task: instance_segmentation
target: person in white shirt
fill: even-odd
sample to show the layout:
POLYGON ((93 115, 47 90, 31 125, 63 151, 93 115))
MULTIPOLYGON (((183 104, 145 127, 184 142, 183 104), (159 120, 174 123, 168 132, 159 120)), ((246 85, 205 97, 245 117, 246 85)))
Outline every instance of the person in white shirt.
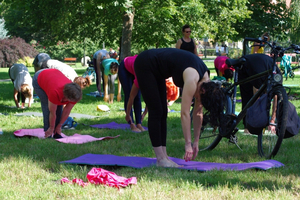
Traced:
POLYGON ((29 107, 30 107, 32 102, 33 94, 32 78, 27 68, 24 64, 14 64, 14 65, 10 67, 8 72, 11 79, 14 85, 14 100, 17 108, 25 108, 25 99, 29 97, 28 106, 29 107), (22 102, 21 106, 19 105, 20 97, 21 97, 22 102))

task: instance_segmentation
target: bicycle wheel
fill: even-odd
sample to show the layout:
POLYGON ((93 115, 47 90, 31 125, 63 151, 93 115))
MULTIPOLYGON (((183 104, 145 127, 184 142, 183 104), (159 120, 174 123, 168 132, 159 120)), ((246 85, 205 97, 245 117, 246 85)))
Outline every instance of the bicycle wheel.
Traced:
POLYGON ((262 157, 269 158, 267 159, 274 157, 277 153, 280 147, 285 134, 287 118, 288 116, 288 98, 285 90, 283 86, 278 86, 274 88, 270 91, 271 104, 269 113, 270 119, 272 115, 272 111, 275 107, 276 111, 276 134, 269 133, 268 128, 267 126, 262 132, 262 134, 258 135, 258 151, 260 156, 262 157), (276 102, 275 98, 277 98, 277 104, 276 102))
MULTIPOLYGON (((221 141, 222 137, 219 133, 219 127, 211 127, 207 122, 209 119, 209 112, 208 112, 204 114, 203 121, 203 126, 200 137, 199 144, 199 151, 210 150, 214 149, 219 143, 221 141)), ((232 112, 232 104, 231 100, 229 96, 226 96, 226 100, 224 110, 224 114, 231 114, 232 112)))

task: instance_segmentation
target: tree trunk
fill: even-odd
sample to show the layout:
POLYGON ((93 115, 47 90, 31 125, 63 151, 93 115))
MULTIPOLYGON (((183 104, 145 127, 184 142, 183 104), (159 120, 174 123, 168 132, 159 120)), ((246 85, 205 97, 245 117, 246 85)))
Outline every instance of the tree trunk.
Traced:
POLYGON ((130 56, 131 56, 131 45, 132 33, 134 14, 132 13, 125 13, 123 16, 123 20, 122 35, 120 51, 121 53, 120 57, 120 61, 124 59, 125 57, 130 56))

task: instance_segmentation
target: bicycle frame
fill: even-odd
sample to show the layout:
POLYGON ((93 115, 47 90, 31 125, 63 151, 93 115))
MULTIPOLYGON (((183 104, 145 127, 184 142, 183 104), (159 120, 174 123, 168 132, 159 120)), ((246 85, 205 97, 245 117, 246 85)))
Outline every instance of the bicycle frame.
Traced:
MULTIPOLYGON (((255 80, 264 76, 268 75, 272 70, 268 70, 264 72, 254 75, 245 79, 241 81, 238 81, 238 74, 239 68, 236 68, 236 71, 234 77, 234 82, 225 92, 225 94, 230 96, 232 100, 232 114, 236 113, 235 112, 236 102, 236 98, 237 86, 241 84, 247 83, 251 81, 255 80)), ((235 129, 235 126, 245 117, 247 110, 266 90, 270 78, 267 78, 258 90, 249 101, 244 108, 237 116, 234 128, 232 129, 235 129)), ((230 130, 230 133, 234 132, 232 131, 234 130, 230 130)))

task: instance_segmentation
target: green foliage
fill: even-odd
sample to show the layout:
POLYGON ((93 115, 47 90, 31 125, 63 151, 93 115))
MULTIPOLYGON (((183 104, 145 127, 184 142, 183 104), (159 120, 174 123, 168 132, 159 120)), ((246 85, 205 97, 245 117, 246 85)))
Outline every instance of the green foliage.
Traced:
POLYGON ((34 58, 33 58, 26 56, 24 58, 20 58, 20 59, 16 61, 16 63, 23 64, 27 67, 34 67, 33 64, 34 58))
POLYGON ((238 34, 234 39, 240 39, 246 37, 253 37, 257 38, 261 36, 264 32, 268 32, 272 37, 276 36, 276 39, 281 39, 286 38, 286 34, 290 27, 290 22, 289 11, 286 6, 286 1, 277 1, 277 4, 271 3, 270 4, 270 0, 262 0, 258 2, 255 0, 249 0, 247 4, 248 10, 252 12, 249 18, 243 19, 238 19, 234 26, 238 34))
POLYGON ((23 57, 27 56, 32 58, 36 56, 37 52, 34 48, 34 47, 27 43, 23 39, 14 37, 12 38, 0 39, 0 68, 3 67, 10 67, 20 59, 25 58, 23 57))
POLYGON ((241 57, 242 55, 242 49, 233 48, 229 48, 228 53, 228 57, 231 58, 236 59, 241 57))
POLYGON ((20 35, 28 41, 34 40, 41 41, 47 46, 54 44, 58 41, 70 41, 72 40, 81 41, 85 38, 91 38, 92 41, 100 41, 104 42, 110 46, 120 46, 121 38, 126 38, 124 34, 131 34, 122 29, 125 13, 130 13, 134 14, 132 37, 131 41, 126 41, 121 45, 131 43, 133 47, 139 51, 153 47, 172 47, 181 36, 181 27, 186 23, 190 24, 193 30, 192 37, 200 39, 209 36, 217 40, 223 40, 236 33, 231 24, 238 19, 243 20, 248 14, 245 6, 246 0, 235 1, 219 0, 210 1, 202 0, 189 0, 185 1, 173 0, 143 0, 129 1, 125 0, 111 1, 106 0, 102 1, 76 0, 70 1, 62 0, 55 3, 51 0, 46 0, 42 1, 36 0, 7 0, 3 9, 3 15, 9 25, 8 31, 12 35, 20 35), (13 18, 18 13, 15 19, 13 18))
POLYGON ((300 36, 299 38, 300 32, 300 11, 299 6, 300 8, 300 0, 295 0, 291 2, 291 9, 290 16, 292 20, 291 27, 289 34, 291 42, 295 44, 295 43, 300 44, 300 36))
POLYGON ((8 37, 7 33, 9 32, 5 29, 5 23, 4 19, 1 19, 0 17, 0 39, 2 39, 8 37))
POLYGON ((44 46, 39 43, 35 41, 30 42, 34 45, 38 52, 43 52, 48 54, 53 59, 55 59, 63 61, 64 58, 69 57, 75 57, 79 60, 80 59, 84 56, 84 48, 86 56, 92 57, 92 56, 96 51, 100 49, 101 48, 97 48, 98 44, 97 46, 91 39, 86 39, 85 41, 81 42, 72 41, 64 43, 64 42, 59 41, 56 45, 44 46))

